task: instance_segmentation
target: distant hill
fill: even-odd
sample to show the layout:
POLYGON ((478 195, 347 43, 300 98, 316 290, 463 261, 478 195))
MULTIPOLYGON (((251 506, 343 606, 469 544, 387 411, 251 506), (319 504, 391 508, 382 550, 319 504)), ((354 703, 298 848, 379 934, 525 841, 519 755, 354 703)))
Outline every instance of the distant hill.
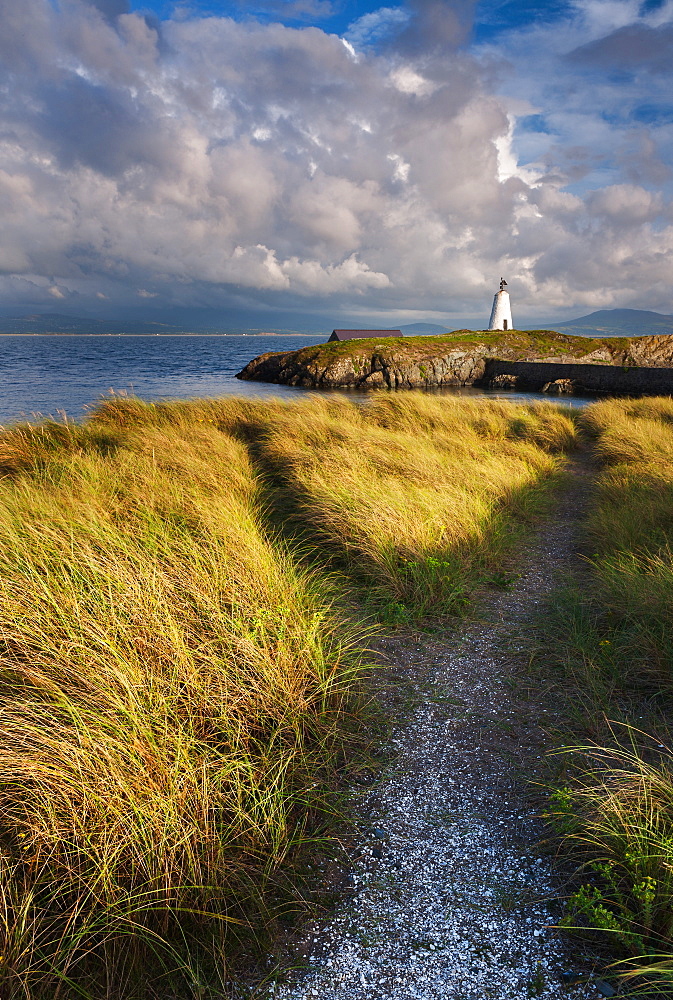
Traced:
POLYGON ((169 324, 164 322, 135 320, 95 319, 52 313, 41 313, 14 317, 0 317, 0 334, 85 335, 174 335, 188 333, 205 333, 235 335, 253 335, 279 336, 296 335, 307 336, 306 332, 284 329, 279 329, 271 333, 265 329, 237 328, 227 328, 211 324, 205 325, 169 324))
POLYGON ((597 311, 574 320, 545 324, 549 328, 560 332, 590 337, 628 337, 650 335, 673 334, 673 316, 645 310, 627 309, 610 309, 597 311))
POLYGON ((430 323, 417 323, 398 327, 405 336, 441 335, 450 331, 448 327, 430 323))
MULTIPOLYGON (((210 317, 206 323, 199 317, 192 324, 186 323, 171 324, 163 322, 140 321, 136 320, 92 319, 55 313, 37 313, 29 315, 10 317, 0 317, 0 334, 12 334, 103 335, 176 334, 190 332, 203 332, 236 335, 264 335, 275 336, 300 335, 319 336, 316 332, 286 328, 278 328, 271 333, 268 327, 257 328, 245 327, 226 327, 217 323, 210 317)), ((431 323, 417 323, 398 327, 407 336, 440 335, 450 332, 448 327, 431 323)))
MULTIPOLYGON (((164 335, 203 332, 233 335, 259 335, 268 331, 268 327, 253 328, 225 327, 208 318, 208 323, 196 321, 192 324, 180 322, 172 323, 136 320, 92 319, 55 313, 36 313, 28 315, 0 318, 0 334, 109 335, 164 335)), ((614 309, 597 311, 577 319, 525 327, 529 330, 545 327, 563 333, 588 337, 616 337, 673 334, 673 316, 645 310, 614 309)), ((419 322, 398 327, 406 337, 441 336, 451 331, 448 327, 433 323, 419 322)), ((276 328, 274 335, 302 334, 306 336, 308 331, 276 328)))
POLYGON ((9 334, 48 334, 71 335, 139 334, 178 333, 181 329, 163 323, 91 319, 64 315, 56 313, 45 313, 16 317, 0 317, 0 333, 9 334))

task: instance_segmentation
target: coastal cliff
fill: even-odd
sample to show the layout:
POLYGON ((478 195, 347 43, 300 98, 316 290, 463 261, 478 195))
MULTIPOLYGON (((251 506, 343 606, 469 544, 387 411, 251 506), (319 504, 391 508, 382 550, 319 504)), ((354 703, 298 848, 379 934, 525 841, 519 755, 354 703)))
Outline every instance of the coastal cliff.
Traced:
MULTIPOLYGON (((475 332, 458 331, 445 335, 326 343, 288 352, 268 352, 254 359, 235 377, 240 379, 314 388, 418 388, 452 386, 534 387, 535 373, 528 371, 509 371, 501 363, 494 367, 493 362, 544 362, 551 379, 545 378, 544 386, 551 392, 610 391, 610 385, 592 387, 582 384, 581 376, 568 377, 562 366, 604 366, 622 370, 634 368, 673 368, 673 335, 662 335, 633 338, 585 338, 548 331, 475 332)), ((612 382, 605 372, 602 381, 596 372, 593 381, 612 382)), ((647 391, 624 387, 622 391, 647 391)))

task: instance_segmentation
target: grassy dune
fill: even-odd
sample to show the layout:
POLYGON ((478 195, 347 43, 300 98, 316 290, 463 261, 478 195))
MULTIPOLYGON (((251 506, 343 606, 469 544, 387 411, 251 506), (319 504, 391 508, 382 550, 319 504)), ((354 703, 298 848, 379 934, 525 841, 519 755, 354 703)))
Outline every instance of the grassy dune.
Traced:
MULTIPOLYGON (((32 993, 55 988, 50 970, 77 980, 88 949, 95 948, 116 983, 138 975, 153 950, 171 964, 184 964, 187 981, 195 986, 205 938, 212 971, 223 964, 225 932, 265 918, 262 892, 302 834, 312 807, 320 803, 311 786, 325 783, 347 749, 346 700, 357 665, 347 628, 326 608, 317 582, 264 536, 256 504, 258 488, 244 445, 198 419, 188 428, 143 428, 142 434, 111 433, 106 424, 14 430, 0 444, 2 465, 22 471, 3 483, 0 498, 0 637, 3 653, 0 689, 0 800, 4 902, 0 915, 5 938, 0 969, 0 995, 32 993)), ((107 996, 102 982, 89 987, 107 996)))
POLYGON ((554 407, 465 402, 412 394, 379 400, 364 408, 334 398, 287 405, 230 399, 153 405, 117 397, 102 404, 85 425, 49 423, 5 429, 0 438, 0 994, 4 999, 206 997, 230 977, 230 958, 260 942, 291 897, 299 850, 331 812, 340 770, 361 751, 366 731, 360 677, 370 623, 353 610, 354 595, 365 593, 384 613, 399 605, 407 617, 459 609, 476 586, 506 573, 512 538, 534 514, 575 434, 570 418, 554 407), (336 574, 352 588, 347 609, 334 604, 336 574))
POLYGON ((558 648, 585 702, 585 715, 595 738, 579 749, 580 773, 573 784, 556 792, 554 809, 569 848, 583 861, 585 881, 572 900, 568 923, 603 928, 628 958, 624 966, 641 985, 670 997, 673 986, 673 754, 670 723, 673 692, 673 403, 671 399, 611 400, 590 406, 580 420, 602 464, 589 515, 590 591, 572 592, 559 602, 558 648), (615 720, 607 728, 600 717, 615 720))
POLYGON ((538 510, 549 489, 549 478, 559 469, 558 455, 574 441, 574 427, 568 416, 553 407, 514 407, 506 403, 474 402, 416 394, 381 397, 362 407, 340 399, 278 409, 265 425, 258 453, 303 537, 337 568, 346 572, 387 620, 402 620, 459 611, 479 584, 497 581, 524 525, 538 510))

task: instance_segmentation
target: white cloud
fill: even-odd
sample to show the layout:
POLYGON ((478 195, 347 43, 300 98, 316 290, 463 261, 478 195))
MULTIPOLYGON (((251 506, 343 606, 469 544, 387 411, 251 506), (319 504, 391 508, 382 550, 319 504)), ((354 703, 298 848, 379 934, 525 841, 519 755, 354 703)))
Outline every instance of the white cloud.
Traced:
POLYGON ((413 68, 407 65, 403 65, 395 68, 391 74, 390 78, 394 86, 403 93, 408 94, 413 94, 417 96, 427 96, 433 93, 437 90, 439 85, 425 78, 413 68))
POLYGON ((512 178, 519 178, 529 185, 534 186, 538 183, 544 173, 538 168, 522 167, 513 147, 514 132, 516 121, 514 115, 508 115, 508 122, 509 126, 506 133, 496 137, 494 141, 498 155, 498 178, 502 183, 512 178))
POLYGON ((654 193, 643 188, 632 184, 620 184, 610 186, 591 193, 587 199, 588 209, 591 215, 597 216, 621 227, 638 225, 654 221, 662 212, 662 199, 659 193, 654 193))
POLYGON ((293 290, 301 295, 331 295, 346 292, 357 295, 368 289, 381 289, 391 285, 387 275, 373 271, 354 254, 337 264, 322 265, 318 260, 304 259, 295 256, 279 261, 276 252, 261 244, 254 247, 236 247, 231 258, 221 263, 223 280, 250 287, 274 290, 293 290))
POLYGON ((388 154, 388 159, 393 163, 393 175, 394 179, 405 183, 408 181, 410 168, 410 163, 404 161, 401 156, 395 153, 388 154))

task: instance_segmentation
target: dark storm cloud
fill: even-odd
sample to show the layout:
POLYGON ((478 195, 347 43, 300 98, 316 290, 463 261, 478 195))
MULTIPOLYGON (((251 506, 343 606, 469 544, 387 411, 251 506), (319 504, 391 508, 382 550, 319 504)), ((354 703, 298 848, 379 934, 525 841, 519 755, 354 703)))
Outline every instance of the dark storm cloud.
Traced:
MULTIPOLYGON (((0 0, 0 76, 12 72, 35 73, 42 74, 52 61, 54 46, 54 10, 42 0, 24 0, 20 4, 13 0, 0 0)), ((21 83, 31 83, 29 77, 21 83)))
POLYGON ((444 0, 408 0, 407 6, 412 15, 406 28, 395 41, 395 46, 399 51, 411 56, 424 58, 431 54, 442 54, 446 55, 466 40, 472 29, 477 0, 455 0, 449 3, 444 0))

